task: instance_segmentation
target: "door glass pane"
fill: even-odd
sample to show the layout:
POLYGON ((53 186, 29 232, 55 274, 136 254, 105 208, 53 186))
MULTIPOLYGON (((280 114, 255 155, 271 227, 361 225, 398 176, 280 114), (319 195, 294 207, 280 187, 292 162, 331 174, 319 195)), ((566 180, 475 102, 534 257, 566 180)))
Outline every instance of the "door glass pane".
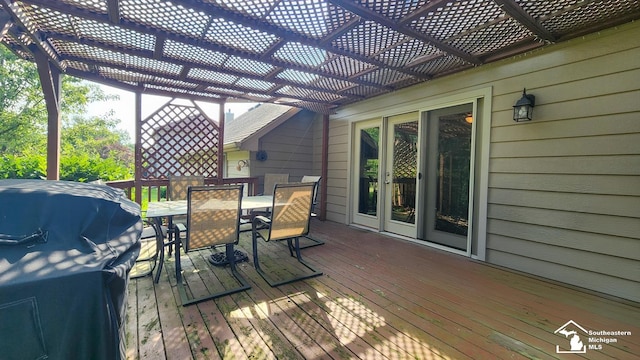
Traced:
POLYGON ((466 113, 442 116, 438 119, 439 123, 438 143, 436 198, 436 214, 435 229, 459 235, 467 235, 468 229, 469 195, 471 131, 473 125, 466 119, 466 113))
POLYGON ((360 130, 360 148, 359 171, 359 180, 358 213, 376 216, 377 214, 378 182, 379 167, 379 127, 374 127, 360 130))
POLYGON ((393 162, 392 173, 392 190, 391 194, 392 210, 391 220, 394 220, 414 224, 415 220, 416 183, 417 163, 418 121, 394 124, 393 162))

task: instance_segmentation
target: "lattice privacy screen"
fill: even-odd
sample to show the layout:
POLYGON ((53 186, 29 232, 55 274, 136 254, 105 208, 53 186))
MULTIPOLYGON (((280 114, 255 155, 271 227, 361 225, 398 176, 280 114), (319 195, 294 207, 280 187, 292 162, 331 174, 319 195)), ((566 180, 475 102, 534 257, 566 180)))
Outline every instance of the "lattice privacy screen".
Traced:
POLYGON ((218 125, 204 114, 197 106, 170 103, 142 121, 141 130, 141 162, 143 179, 166 179, 170 175, 202 175, 206 177, 217 177, 220 166, 218 156, 218 147, 220 146, 218 125))

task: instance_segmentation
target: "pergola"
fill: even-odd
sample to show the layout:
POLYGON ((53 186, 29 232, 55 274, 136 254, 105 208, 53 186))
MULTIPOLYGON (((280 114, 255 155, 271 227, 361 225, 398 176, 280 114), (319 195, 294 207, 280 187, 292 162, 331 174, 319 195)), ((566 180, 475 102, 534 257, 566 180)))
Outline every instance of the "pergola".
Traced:
MULTIPOLYGON (((274 102, 308 109, 324 115, 326 141, 329 115, 335 108, 526 52, 550 43, 557 43, 640 18, 640 3, 636 0, 456 0, 415 0, 399 1, 377 0, 80 0, 0 0, 0 41, 20 56, 37 64, 48 111, 48 178, 58 178, 60 130, 59 98, 61 73, 136 92, 138 124, 142 93, 219 103, 221 120, 225 102, 274 102)), ((223 125, 221 121, 219 144, 223 143, 223 125)))

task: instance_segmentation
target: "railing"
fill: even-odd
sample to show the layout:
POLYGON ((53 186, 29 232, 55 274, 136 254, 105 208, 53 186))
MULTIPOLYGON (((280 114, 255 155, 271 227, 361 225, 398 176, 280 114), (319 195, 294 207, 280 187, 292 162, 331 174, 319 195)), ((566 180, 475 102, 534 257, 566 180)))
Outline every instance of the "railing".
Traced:
MULTIPOLYGON (((108 181, 106 184, 113 187, 123 189, 127 195, 129 199, 133 200, 140 204, 143 212, 146 212, 147 202, 166 200, 167 196, 167 188, 169 184, 168 179, 144 180, 140 181, 142 197, 138 197, 135 193, 135 180, 108 181)), ((206 178, 204 183, 208 185, 229 184, 244 184, 246 194, 255 195, 257 190, 258 178, 254 177, 243 177, 241 178, 225 178, 220 181, 216 178, 206 178)))

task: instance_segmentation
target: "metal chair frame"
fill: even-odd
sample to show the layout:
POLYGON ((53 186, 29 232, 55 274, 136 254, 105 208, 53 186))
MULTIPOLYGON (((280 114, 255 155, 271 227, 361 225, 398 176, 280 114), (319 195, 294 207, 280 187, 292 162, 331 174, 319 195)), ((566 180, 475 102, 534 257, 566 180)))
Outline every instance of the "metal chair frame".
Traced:
POLYGON ((247 281, 237 271, 235 259, 234 248, 239 239, 239 222, 241 214, 241 202, 243 185, 222 185, 220 186, 190 186, 188 192, 187 235, 183 244, 180 234, 180 230, 175 225, 172 229, 174 236, 176 281, 183 307, 186 306, 247 290, 251 288, 247 281), (231 289, 192 299, 188 298, 183 280, 180 253, 181 247, 186 254, 190 251, 209 249, 219 245, 225 245, 226 254, 232 275, 240 285, 231 289), (227 192, 231 194, 223 200, 217 197, 200 198, 197 194, 205 192, 211 193, 220 192, 227 192), (215 228, 216 216, 224 211, 228 214, 235 209, 233 219, 229 218, 218 219, 223 221, 215 228), (202 230, 213 231, 211 235, 215 234, 221 238, 207 237, 207 241, 202 240, 202 230), (214 209, 202 203, 213 201, 218 201, 224 208, 214 209), (233 208, 225 207, 223 202, 233 201, 233 208), (200 214, 204 213, 204 217, 196 219, 196 213, 200 214), (229 220, 234 221, 232 228, 228 228, 229 220), (214 225, 210 228, 205 226, 208 224, 214 225))
POLYGON ((271 219, 261 216, 257 216, 253 219, 252 228, 253 262, 257 272, 270 286, 274 287, 322 275, 322 273, 316 270, 302 259, 299 238, 308 235, 312 204, 316 183, 299 183, 279 184, 275 185, 271 219), (287 246, 292 257, 295 255, 297 261, 313 272, 311 273, 279 281, 272 281, 260 266, 258 250, 258 238, 262 238, 266 242, 272 241, 287 240, 287 246), (287 218, 293 218, 297 221, 294 227, 287 228, 287 218))
MULTIPOLYGON (((167 191, 167 196, 168 200, 187 200, 188 190, 191 186, 203 186, 205 183, 205 177, 200 175, 168 175, 169 184, 167 191)), ((169 226, 177 225, 182 234, 186 232, 186 223, 187 221, 185 216, 175 216, 170 221, 169 226)), ((165 246, 169 246, 169 257, 172 253, 171 245, 174 244, 173 238, 173 232, 169 232, 169 241, 165 243, 165 246)))
MULTIPOLYGON (((140 239, 141 243, 146 241, 147 242, 155 241, 156 245, 155 252, 149 256, 136 258, 136 264, 141 263, 148 262, 152 263, 147 271, 130 276, 131 279, 141 278, 152 274, 158 265, 159 259, 161 262, 164 258, 160 254, 164 245, 164 237, 166 233, 166 227, 157 224, 153 221, 145 221, 149 226, 144 227, 140 239)), ((158 271, 156 274, 156 278, 162 267, 162 263, 160 263, 158 271)))
MULTIPOLYGON (((314 176, 306 175, 302 177, 301 182, 305 183, 308 182, 315 182, 316 184, 313 196, 312 208, 311 213, 311 217, 316 217, 315 208, 317 204, 317 199, 319 184, 320 186, 321 176, 314 176)), ((302 249, 317 246, 325 244, 325 242, 321 240, 306 235, 304 237, 312 242, 312 243, 299 247, 302 249)))

